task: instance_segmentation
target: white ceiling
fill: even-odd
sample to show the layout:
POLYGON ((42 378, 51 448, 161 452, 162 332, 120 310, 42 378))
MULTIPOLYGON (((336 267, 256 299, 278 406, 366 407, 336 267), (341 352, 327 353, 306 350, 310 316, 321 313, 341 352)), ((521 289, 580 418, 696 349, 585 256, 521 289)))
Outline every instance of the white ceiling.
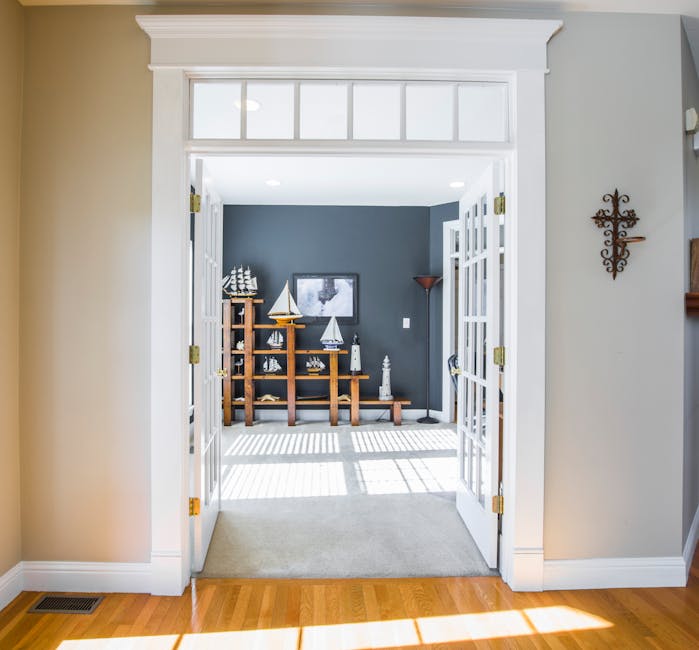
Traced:
POLYGON ((290 156, 239 156, 235 157, 204 157, 205 173, 226 204, 326 205, 430 206, 458 200, 470 184, 474 183, 490 162, 490 158, 451 156, 440 157, 290 156), (451 181, 464 181, 465 188, 449 188, 451 181), (271 187, 266 184, 267 179, 279 181, 279 186, 271 187))

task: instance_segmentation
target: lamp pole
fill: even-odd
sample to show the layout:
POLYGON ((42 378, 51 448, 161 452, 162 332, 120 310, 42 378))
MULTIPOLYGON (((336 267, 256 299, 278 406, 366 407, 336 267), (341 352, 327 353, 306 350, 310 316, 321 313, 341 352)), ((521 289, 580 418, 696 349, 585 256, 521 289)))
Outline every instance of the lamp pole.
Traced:
POLYGON ((435 424, 438 420, 430 416, 430 403, 429 399, 430 395, 429 385, 430 381, 430 297, 431 289, 442 280, 441 276, 422 275, 412 278, 424 288, 426 297, 426 313, 427 317, 426 336, 426 368, 425 372, 426 384, 426 416, 418 419, 417 422, 435 424))

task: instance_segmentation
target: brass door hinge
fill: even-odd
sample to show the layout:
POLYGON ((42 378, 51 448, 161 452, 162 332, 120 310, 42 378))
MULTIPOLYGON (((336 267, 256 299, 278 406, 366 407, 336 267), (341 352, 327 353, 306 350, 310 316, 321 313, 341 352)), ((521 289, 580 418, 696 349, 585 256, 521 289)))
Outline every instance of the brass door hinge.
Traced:
POLYGON ((501 192, 498 196, 494 198, 494 215, 504 215, 506 211, 506 199, 505 194, 501 192))
POLYGON ((190 196, 190 213, 199 213, 201 210, 201 196, 197 194, 192 193, 190 196))
POLYGON ((504 514, 504 497, 499 495, 492 496, 492 509, 493 513, 500 515, 504 514))
POLYGON ((197 345, 190 345, 189 348, 189 364, 198 364, 200 361, 200 347, 197 345))
POLYGON ((494 364, 504 368, 505 365, 505 346, 498 346, 493 349, 493 360, 494 364))
POLYGON ((201 506, 200 502, 200 498, 196 497, 189 497, 189 516, 196 516, 200 515, 201 506))

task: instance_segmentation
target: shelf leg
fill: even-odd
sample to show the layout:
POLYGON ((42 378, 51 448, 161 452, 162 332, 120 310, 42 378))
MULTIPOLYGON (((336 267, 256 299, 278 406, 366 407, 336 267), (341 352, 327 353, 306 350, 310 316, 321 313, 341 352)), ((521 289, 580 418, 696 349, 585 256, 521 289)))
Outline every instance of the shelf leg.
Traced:
POLYGON ((359 413, 359 379, 353 376, 350 380, 350 395, 351 399, 350 408, 350 418, 352 426, 358 426, 360 422, 359 413))
POLYGON ((330 372, 329 385, 329 396, 330 406, 329 413, 331 426, 337 426, 339 417, 338 406, 338 352, 334 351, 329 353, 329 368, 330 372))
POLYGON ((394 426, 400 426, 402 423, 402 406, 400 402, 394 401, 392 405, 392 419, 394 426))
POLYGON ((254 421, 254 399, 255 399, 253 378, 255 361, 253 352, 254 348, 254 321, 255 313, 252 299, 246 299, 244 302, 244 341, 245 345, 244 350, 244 386, 245 408, 245 426, 252 426, 254 421))
POLYGON ((286 327, 287 341, 287 404, 288 426, 295 426, 296 420, 296 390, 295 386, 296 380, 296 353, 295 330, 295 326, 291 324, 286 327))
POLYGON ((223 418, 224 426, 230 426, 232 423, 232 402, 233 396, 232 391, 233 387, 231 355, 232 343, 232 339, 231 305, 230 300, 226 298, 223 302, 223 369, 225 373, 222 380, 223 390, 223 418))

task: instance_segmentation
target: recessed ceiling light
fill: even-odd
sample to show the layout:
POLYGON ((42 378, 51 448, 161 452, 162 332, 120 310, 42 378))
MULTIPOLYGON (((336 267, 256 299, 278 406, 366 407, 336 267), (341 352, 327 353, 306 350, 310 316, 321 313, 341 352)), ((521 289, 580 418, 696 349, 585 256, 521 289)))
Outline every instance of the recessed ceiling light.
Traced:
MULTIPOLYGON (((251 99, 246 99, 245 104, 247 112, 253 112, 259 110, 261 104, 255 100, 251 99)), ((240 110, 242 106, 242 100, 237 100, 233 103, 237 109, 240 110)))
POLYGON ((265 184, 270 187, 276 187, 281 185, 280 181, 275 179, 269 179, 265 181, 265 184))
POLYGON ((462 181, 453 181, 449 183, 449 186, 452 188, 460 188, 464 187, 465 183, 462 181))

